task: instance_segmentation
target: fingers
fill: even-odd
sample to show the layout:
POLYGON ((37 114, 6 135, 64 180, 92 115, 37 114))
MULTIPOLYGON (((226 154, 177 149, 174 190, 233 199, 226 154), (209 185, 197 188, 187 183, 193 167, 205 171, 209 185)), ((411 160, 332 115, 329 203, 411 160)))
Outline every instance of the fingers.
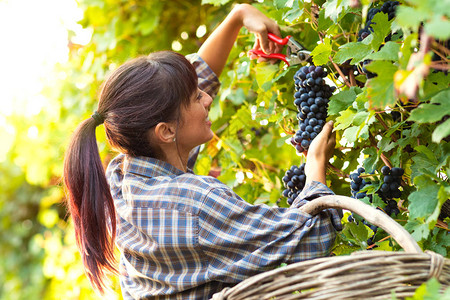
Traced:
POLYGON ((333 134, 333 121, 328 121, 323 127, 322 132, 321 130, 322 135, 323 135, 329 139, 329 138, 332 134, 335 135, 335 131, 333 134))

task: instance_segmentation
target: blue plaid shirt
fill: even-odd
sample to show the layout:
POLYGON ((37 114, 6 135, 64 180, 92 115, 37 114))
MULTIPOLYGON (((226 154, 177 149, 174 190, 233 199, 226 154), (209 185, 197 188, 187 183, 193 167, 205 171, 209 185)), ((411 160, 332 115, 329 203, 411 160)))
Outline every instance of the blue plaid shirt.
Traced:
POLYGON ((234 193, 232 189, 213 177, 196 175, 190 170, 184 172, 163 161, 147 157, 133 157, 120 154, 109 163, 107 175, 116 209, 118 224, 116 235, 117 246, 120 250, 120 282, 124 299, 209 299, 214 293, 256 274, 276 267, 283 263, 291 263, 328 255, 335 238, 335 230, 341 230, 340 218, 337 210, 329 209, 313 217, 298 210, 307 200, 334 193, 324 185, 315 181, 308 185, 289 208, 284 208, 250 204, 234 193))

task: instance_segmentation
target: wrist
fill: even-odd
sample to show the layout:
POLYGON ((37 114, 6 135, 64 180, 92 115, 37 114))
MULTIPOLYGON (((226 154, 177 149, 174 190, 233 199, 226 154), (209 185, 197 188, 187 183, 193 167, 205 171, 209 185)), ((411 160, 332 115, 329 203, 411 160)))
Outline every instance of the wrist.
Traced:
POLYGON ((240 28, 244 26, 244 21, 246 6, 248 6, 248 4, 236 4, 233 8, 230 14, 235 24, 240 28))
POLYGON ((306 166, 305 164, 305 169, 306 181, 308 182, 313 181, 317 181, 322 183, 326 185, 326 175, 327 161, 320 159, 307 159, 306 166))

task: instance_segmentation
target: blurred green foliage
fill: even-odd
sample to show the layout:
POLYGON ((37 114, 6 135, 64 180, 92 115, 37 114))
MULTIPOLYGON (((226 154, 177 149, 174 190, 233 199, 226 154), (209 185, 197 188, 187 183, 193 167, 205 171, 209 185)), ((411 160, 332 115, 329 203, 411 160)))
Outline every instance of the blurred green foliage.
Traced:
MULTIPOLYGON (((109 71, 131 58, 154 51, 171 49, 173 45, 183 47, 178 51, 184 54, 195 52, 211 31, 229 12, 233 2, 225 0, 200 1, 112 0, 78 0, 84 12, 82 26, 93 30, 92 40, 86 45, 69 44, 70 58, 68 64, 56 68, 66 76, 42 91, 52 102, 50 107, 33 118, 13 116, 6 121, 15 127, 15 135, 0 131, 4 147, 0 153, 0 257, 0 299, 97 299, 84 275, 81 261, 75 245, 73 230, 64 205, 64 190, 61 184, 62 162, 65 147, 74 128, 95 110, 99 86, 109 71), (27 132, 34 125, 38 130, 37 138, 29 138, 27 132)), ((291 165, 304 162, 304 156, 296 153, 288 141, 297 128, 296 109, 292 102, 294 89, 292 78, 298 67, 285 68, 283 64, 257 64, 244 54, 253 47, 253 36, 243 29, 233 49, 228 63, 221 77, 222 90, 215 101, 210 113, 216 137, 202 149, 196 168, 198 174, 218 173, 220 180, 231 186, 249 202, 273 205, 280 199, 283 188, 280 178, 291 165)), ((365 153, 364 168, 371 169, 379 168, 383 163, 380 158, 382 152, 396 165, 402 165, 407 173, 407 184, 404 188, 405 196, 411 195, 413 219, 405 215, 399 218, 424 249, 430 249, 448 256, 448 233, 442 226, 436 227, 438 211, 450 193, 447 177, 450 171, 448 142, 442 139, 432 140, 431 134, 439 125, 425 112, 419 112, 406 124, 409 112, 401 109, 403 120, 398 125, 385 111, 377 112, 388 126, 389 130, 373 119, 376 107, 370 107, 368 97, 372 93, 377 102, 387 100, 389 105, 402 104, 395 99, 380 99, 381 87, 347 88, 336 76, 330 75, 339 88, 330 105, 335 110, 330 114, 340 127, 337 133, 338 143, 344 137, 354 142, 350 152, 345 144, 337 150, 333 164, 336 169, 329 172, 329 184, 337 194, 350 195, 349 183, 344 177, 358 167, 361 153, 365 153), (437 195, 431 202, 426 199, 430 189, 437 195), (390 139, 391 135, 400 135, 394 144, 390 139), (380 138, 374 146, 370 137, 380 138), (416 147, 419 139, 423 147, 416 147)), ((363 24, 363 10, 349 7, 348 1, 276 1, 251 2, 279 23, 285 35, 292 35, 314 54, 314 60, 326 65, 332 73, 336 72, 329 60, 330 55, 341 62, 354 57, 362 46, 374 60, 381 61, 378 72, 384 72, 383 65, 392 60, 392 53, 379 53, 378 48, 383 39, 379 37, 371 46, 356 43, 356 34, 363 24)), ((380 22, 378 33, 388 32, 390 28, 402 28, 412 31, 389 48, 403 55, 394 59, 392 72, 406 69, 407 60, 417 43, 418 24, 405 21, 400 14, 398 23, 380 22)), ((441 103, 448 86, 448 77, 434 72, 423 84, 419 101, 441 103)), ((97 132, 98 144, 105 166, 115 154, 107 144, 101 125, 97 132)), ((342 235, 342 244, 335 250, 338 255, 356 250, 344 243, 350 239, 342 235)), ((433 23, 426 28, 434 28, 438 12, 428 11, 422 19, 433 23)), ((113 293, 107 299, 121 299, 117 278, 112 278, 113 293)), ((405 1, 404 5, 420 15, 419 1, 405 1)), ((392 243, 386 241, 379 246, 388 250, 397 249, 392 243)), ((367 1, 362 1, 365 10, 371 4, 367 1)), ((446 34, 440 29, 439 38, 446 34)), ((404 198, 406 208, 411 204, 404 198)), ((285 198, 278 205, 286 205, 285 198)))

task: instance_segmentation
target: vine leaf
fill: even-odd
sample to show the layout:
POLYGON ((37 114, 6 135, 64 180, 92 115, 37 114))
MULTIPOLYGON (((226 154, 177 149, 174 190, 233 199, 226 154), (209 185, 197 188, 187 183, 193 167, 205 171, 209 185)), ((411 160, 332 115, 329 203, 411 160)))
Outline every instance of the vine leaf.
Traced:
POLYGON ((448 119, 443 123, 441 124, 433 131, 432 136, 432 140, 433 142, 438 143, 444 138, 450 135, 450 119, 448 119))
MULTIPOLYGON (((445 116, 450 114, 450 103, 448 100, 450 97, 450 89, 447 89, 440 92, 433 97, 431 99, 430 103, 426 103, 422 104, 411 112, 409 120, 416 121, 419 123, 431 123, 439 121, 445 116)), ((432 137, 432 142, 438 143, 444 138, 450 135, 450 118, 437 127, 433 132, 432 137)))
POLYGON ((346 109, 355 101, 356 97, 361 91, 361 89, 357 87, 352 87, 348 90, 345 90, 341 91, 337 94, 333 95, 330 99, 328 110, 328 114, 331 115, 336 115, 340 112, 346 109))
POLYGON ((231 1, 232 0, 202 0, 201 4, 203 5, 206 4, 211 4, 215 6, 220 6, 225 4, 231 1))
POLYGON ((311 55, 313 58, 313 62, 315 66, 325 65, 328 61, 331 54, 332 53, 331 42, 329 38, 325 38, 324 42, 316 46, 312 52, 311 51, 311 55))
POLYGON ((274 0, 273 3, 275 7, 275 8, 280 9, 287 7, 292 8, 293 6, 293 0, 274 0))
POLYGON ((269 90, 271 86, 272 82, 272 80, 274 77, 277 71, 279 71, 279 66, 276 64, 273 65, 268 63, 258 63, 256 66, 255 70, 256 74, 255 77, 259 87, 265 91, 269 90), (268 83, 270 84, 265 84, 268 83))
POLYGON ((396 101, 394 90, 394 75, 398 68, 392 63, 388 61, 374 61, 365 67, 370 71, 376 73, 378 76, 369 80, 367 84, 367 96, 370 102, 372 107, 378 107, 382 108, 388 105, 393 105, 396 101))
POLYGON ((447 89, 440 92, 433 97, 431 99, 430 103, 424 103, 412 111, 409 120, 414 121, 421 123, 427 123, 436 122, 442 119, 446 115, 450 114, 450 89, 447 89))
POLYGON ((348 7, 349 3, 348 4, 348 0, 328 0, 330 1, 326 1, 323 5, 324 10, 325 8, 325 17, 328 17, 335 22, 338 20, 338 17, 341 12, 348 7))
POLYGON ((353 42, 342 45, 339 50, 334 57, 334 61, 338 64, 343 64, 346 60, 352 59, 351 64, 356 64, 362 61, 368 55, 373 51, 370 46, 363 43, 357 42, 353 42))
POLYGON ((374 31, 372 34, 373 38, 371 42, 371 46, 373 50, 378 50, 381 45, 383 44, 386 37, 390 32, 391 30, 391 23, 393 22, 388 21, 388 17, 387 14, 383 13, 377 13, 372 20, 373 24, 372 22, 371 28, 372 27, 374 31))
POLYGON ((366 59, 375 60, 385 60, 398 61, 399 56, 398 55, 398 54, 400 50, 400 45, 394 42, 390 41, 389 40, 380 50, 380 51, 369 54, 366 58, 366 59))
POLYGON ((450 21, 443 18, 441 19, 434 19, 430 22, 426 24, 425 24, 424 28, 428 35, 435 37, 437 39, 445 40, 449 38, 450 36, 450 21))
POLYGON ((342 232, 348 239, 356 244, 362 245, 367 240, 369 236, 369 232, 370 228, 366 227, 362 222, 359 222, 359 224, 353 223, 355 222, 349 222, 351 223, 346 223, 344 228, 342 232))
MULTIPOLYGON (((420 175, 415 178, 414 182, 418 187, 417 191, 412 192, 407 199, 410 201, 409 210, 411 219, 418 218, 425 218, 433 214, 439 202, 438 197, 438 193, 440 188, 431 178, 426 175, 420 175)), ((434 221, 432 220, 426 220, 429 221, 434 221)))

